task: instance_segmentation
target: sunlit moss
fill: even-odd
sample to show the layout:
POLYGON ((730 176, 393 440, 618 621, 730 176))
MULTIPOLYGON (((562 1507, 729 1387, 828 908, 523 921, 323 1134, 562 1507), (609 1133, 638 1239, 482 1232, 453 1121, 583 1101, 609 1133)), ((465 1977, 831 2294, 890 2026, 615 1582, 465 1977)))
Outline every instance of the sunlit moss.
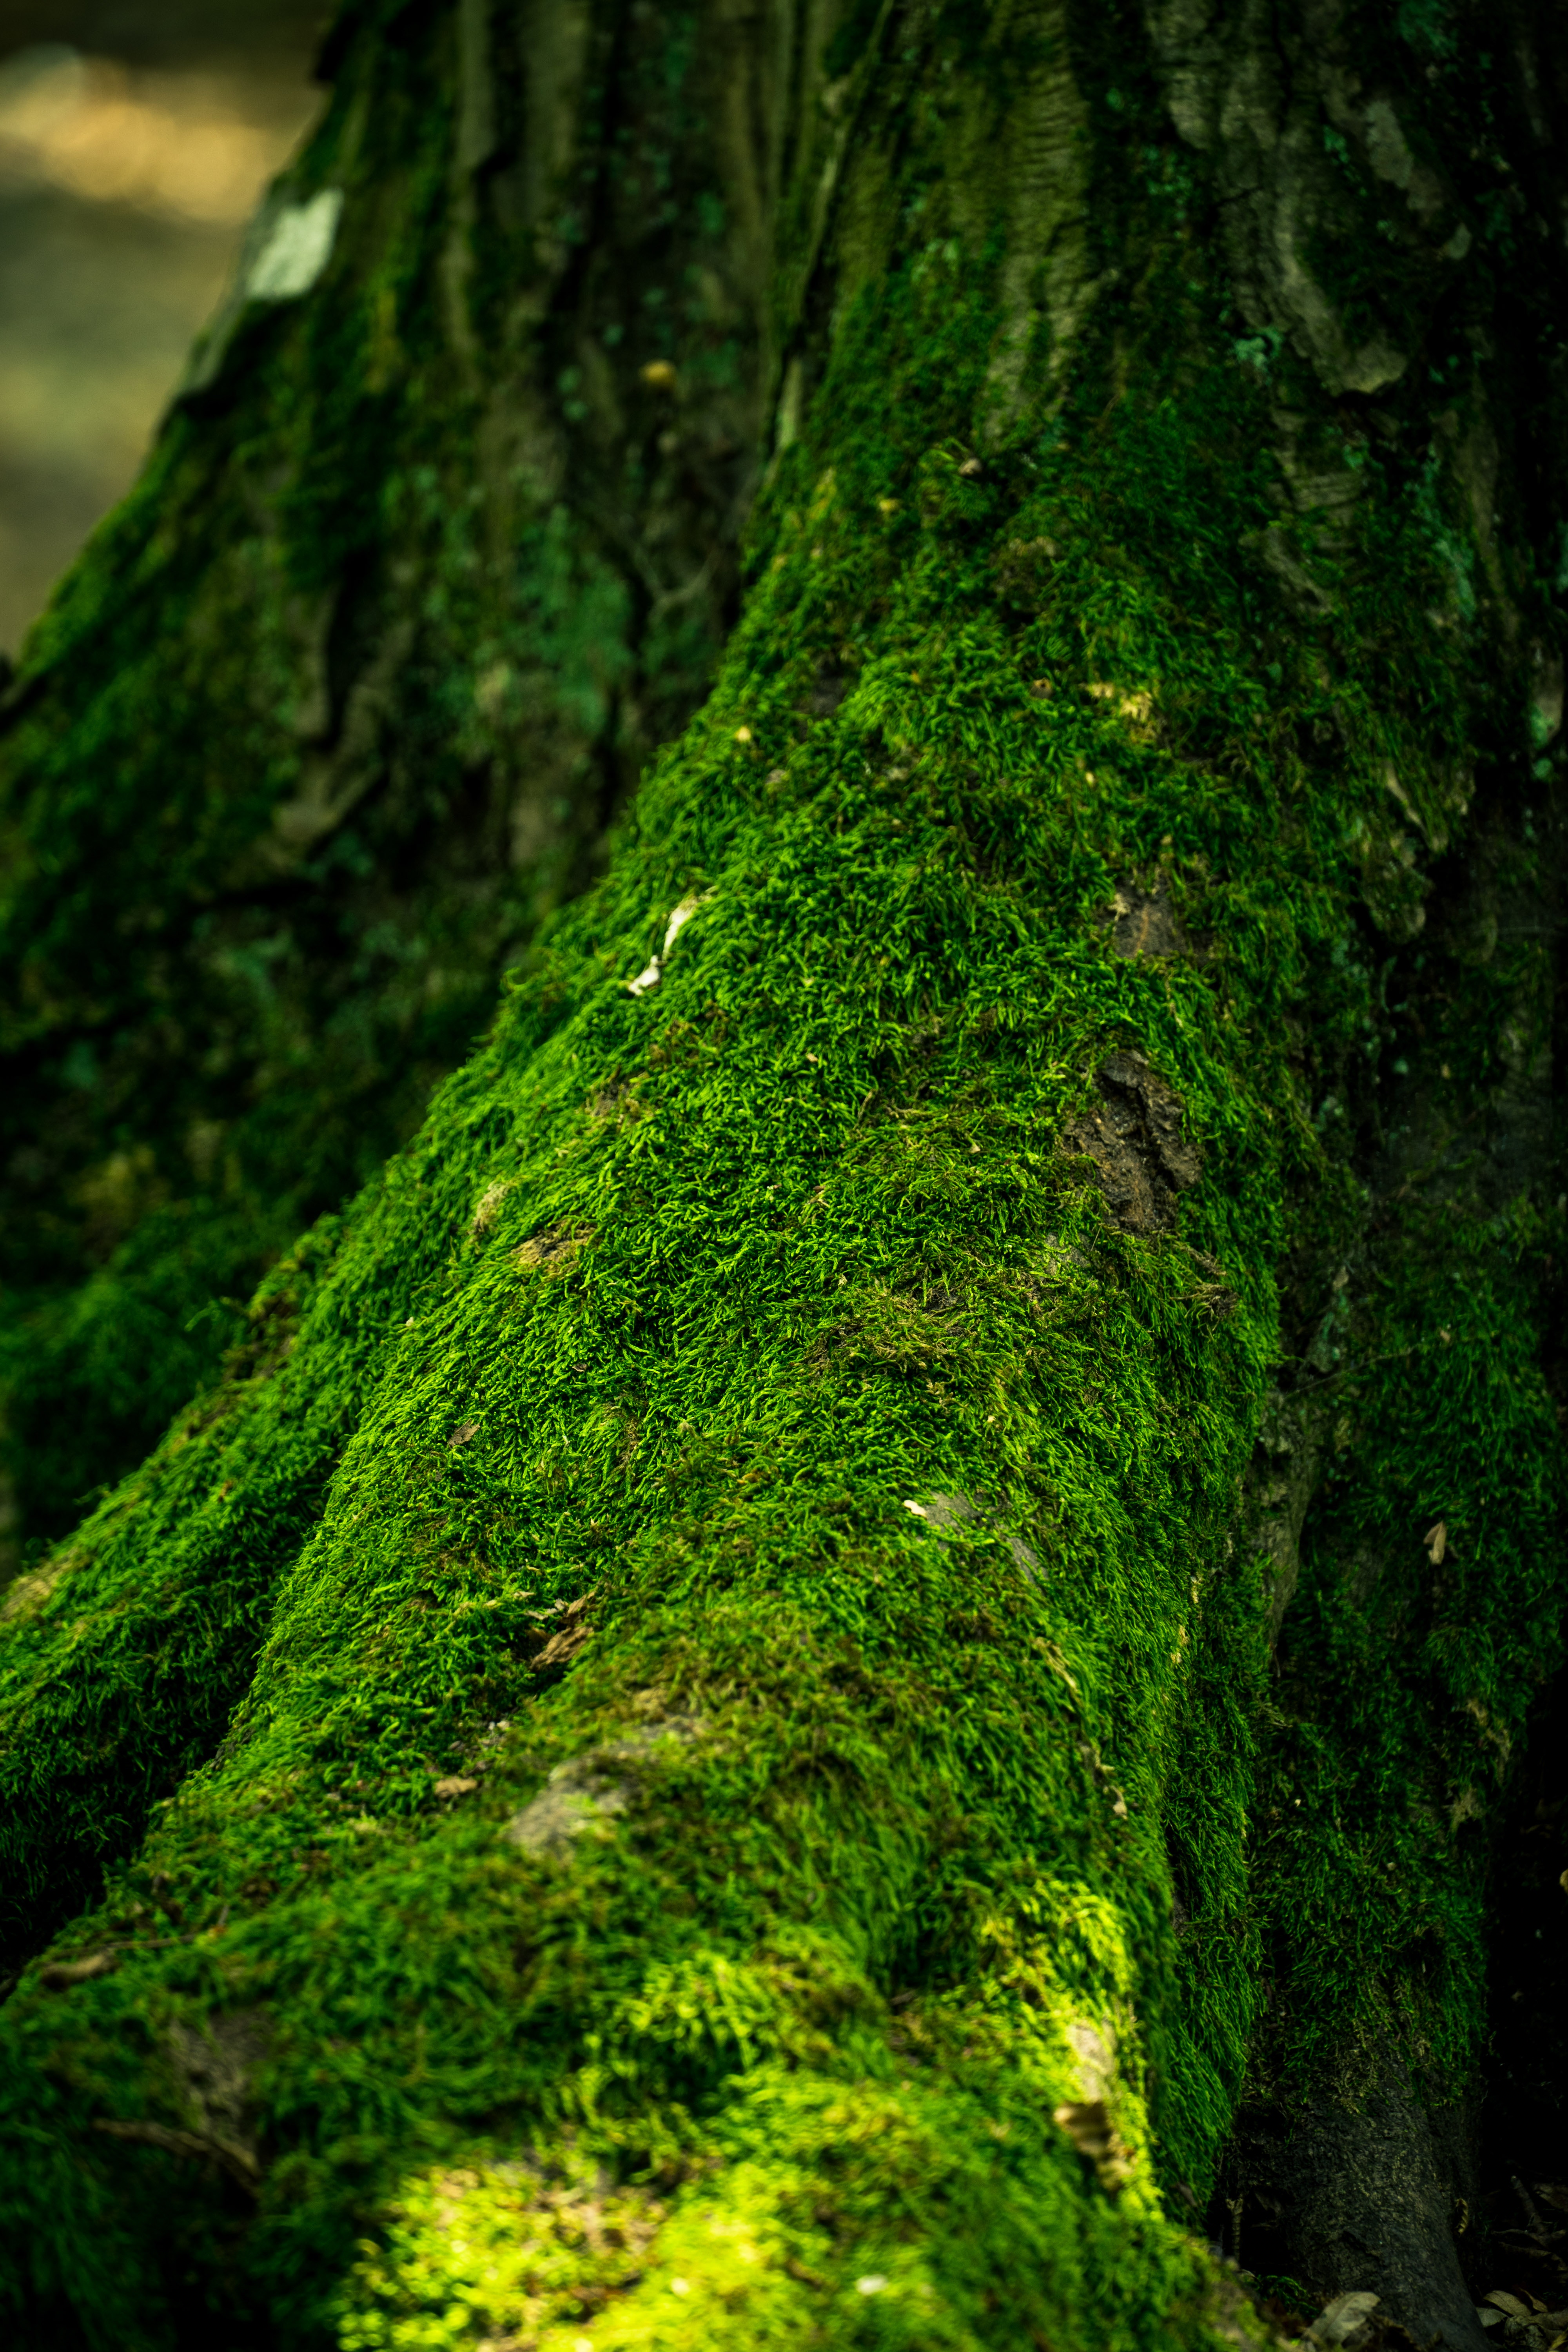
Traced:
POLYGON ((1209 2347, 1253 2328, 1187 2222, 1206 2197, 1282 1948, 1302 1993, 1291 2064, 1344 2052, 1369 2013, 1405 2015, 1450 2075, 1479 2032, 1477 1909, 1459 1820, 1409 1811, 1437 1950, 1413 2003, 1408 1919, 1352 1896, 1342 1792, 1383 1819, 1458 1702, 1484 1745, 1518 1718, 1499 1681, 1556 1637, 1539 1534, 1559 1470, 1518 1255, 1542 1245, 1529 1220, 1480 1232, 1455 1216, 1436 1269, 1419 1221, 1377 1241, 1376 1299, 1300 1334, 1315 1261, 1371 1251, 1365 1182, 1325 1105, 1337 1087, 1368 1129, 1392 964, 1416 932, 1438 823, 1457 827, 1488 690, 1468 637, 1427 620, 1445 575, 1429 499, 1371 461, 1352 529, 1279 525, 1267 378, 1207 315, 1156 226, 1203 189, 1109 148, 1127 229, 1155 259, 1123 312, 1086 325, 1079 380, 996 429, 993 365, 1010 302, 1003 257, 943 209, 942 110, 917 104, 900 162, 874 160, 889 266, 858 279, 814 356, 822 373, 759 509, 747 605, 708 703, 647 779, 601 885, 563 915, 405 1152, 268 1295, 251 1355, 77 1538, 68 1571, 11 1636, 3 1769, 23 1956, 110 1863, 107 1895, 29 1968, 4 2015, 0 2095, 26 2158, 0 2175, 36 2292, 129 2344, 166 2341, 155 2259, 291 2340, 356 2347, 714 2345, 1209 2347), (1320 1654, 1299 1735, 1267 1657, 1275 1569, 1255 1530, 1254 1446, 1282 1378, 1350 1416, 1284 1654, 1320 1654), (1329 1514, 1395 1531, 1430 1507, 1473 1543, 1452 1625, 1384 1707, 1387 1628, 1334 1605, 1329 1514), (1118 1219, 1083 1139, 1101 1068, 1135 1050, 1173 1096, 1192 1167, 1158 1217, 1118 1219), (223 2110, 183 2038, 226 2016, 257 2017, 265 2051, 223 2110), (1317 1826, 1276 1837, 1268 1809, 1293 1735, 1324 1785, 1317 1826), (258 2192, 242 2225, 173 2130, 208 2137, 258 2192), (1116 924, 1136 898, 1163 910, 1160 952, 1120 953, 1116 924), (98 1950, 114 1968, 47 1980, 98 1950))

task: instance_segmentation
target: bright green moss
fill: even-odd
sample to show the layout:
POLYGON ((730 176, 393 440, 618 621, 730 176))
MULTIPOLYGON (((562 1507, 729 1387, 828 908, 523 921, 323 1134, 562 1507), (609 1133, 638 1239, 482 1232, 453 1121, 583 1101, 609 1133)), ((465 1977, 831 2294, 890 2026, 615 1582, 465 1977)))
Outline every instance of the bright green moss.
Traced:
MULTIPOLYGON (((1011 303, 1002 257, 942 215, 940 108, 870 173, 893 262, 865 276, 866 217, 845 209, 856 277, 753 531, 751 597, 710 701, 646 782, 601 886, 566 913, 409 1148, 319 1250, 287 1360, 230 1382, 100 1515, 9 1651, 18 1948, 49 1935, 90 1851, 123 1859, 50 1956, 115 1955, 66 1989, 30 1965, 1 2019, 5 2277, 38 2343, 68 2305, 91 2336, 139 2348, 219 2311, 289 2343, 458 2347, 525 2328, 552 2352, 654 2345, 1194 2347, 1246 2336, 1209 2256, 1175 2220, 1205 2199, 1259 2019, 1266 1936, 1295 1936, 1323 2045, 1381 2001, 1454 2063, 1477 2018, 1469 1958, 1411 2011, 1408 1920, 1360 1905, 1353 1948, 1302 1937, 1300 1891, 1344 1890, 1348 1829, 1248 1855, 1248 1809, 1278 1776, 1264 1646, 1268 1586, 1249 1532, 1252 1444, 1292 1346, 1289 1252, 1351 1246, 1366 1196, 1325 1125, 1322 1091, 1387 1034, 1378 966, 1412 930, 1425 877, 1386 772, 1433 827, 1483 710, 1466 644, 1425 619, 1437 560, 1421 499, 1373 463, 1354 529, 1284 535, 1325 583, 1314 602, 1279 571, 1265 385, 1158 269, 1087 352, 1078 394, 997 427, 991 369, 1011 303), (1203 1171, 1158 1219, 1111 1216, 1082 1129, 1109 1056, 1135 1049, 1173 1092, 1203 1171), (1117 895, 1163 908, 1166 953, 1118 953, 1117 895), (89 1849, 86 1830, 139 1772, 144 1795, 89 1849), (73 1813, 39 1791, 71 1736, 73 1813), (248 2053, 221 2095, 208 2030, 248 2053), (205 2134, 227 2174, 170 2147, 172 2131, 205 2134)), ((1445 1500, 1487 1575, 1371 1736, 1359 1694, 1390 1640, 1374 1612, 1303 1611, 1349 1698, 1302 1739, 1311 1771, 1367 1808, 1423 1767, 1434 1696, 1489 1699, 1500 1623, 1542 1619, 1543 1412, 1522 1305, 1477 1235, 1471 1284, 1406 1285, 1415 1243, 1377 1259, 1379 1349, 1510 1327, 1472 1395, 1374 1386, 1358 1474, 1324 1507, 1397 1538, 1447 1449, 1445 1500)), ((1439 1854, 1443 1913, 1468 1933, 1464 1869, 1439 1854)))
MULTIPOLYGON (((1135 2218, 1153 2161, 1201 2186, 1245 2057, 1255 1973, 1242 1888, 1247 1626, 1259 1592, 1233 1530, 1270 1341, 1284 1168, 1311 1152, 1270 1003, 1298 986, 1302 928, 1336 918, 1306 863, 1310 821, 1262 823, 1279 773, 1264 742, 1241 787, 1167 743, 1138 693, 1189 739, 1235 719, 1221 625, 1187 639, 1163 624, 1166 583, 1092 553, 1011 645, 994 615, 995 567, 1072 507, 1074 457, 993 468, 973 492, 940 442, 918 476, 896 448, 861 464, 915 519, 858 522, 844 465, 779 494, 776 543, 714 703, 639 803, 637 837, 441 1108, 419 1152, 453 1203, 434 1211, 410 1167, 311 1309, 339 1318, 370 1266, 449 1252, 401 1313, 358 1328, 388 1366, 358 1403, 321 1527, 282 1580, 225 1761, 190 1780, 112 1902, 129 1917, 163 1885, 194 1937, 68 1996, 118 2050, 143 1968, 183 2006, 217 1968, 231 2001, 279 2018, 266 2109, 295 2119, 250 2258, 300 2320, 350 2261, 351 2179, 400 2176, 422 2116, 510 2116, 522 2145, 569 2122, 621 2166, 710 2144, 743 2164, 757 2084, 779 2064, 848 2086, 898 2074, 899 2033, 921 2054, 899 2135, 869 2134, 854 2273, 904 2281, 886 2305, 806 2265, 867 2328, 936 2312, 952 2342, 1016 2340, 984 2282, 1023 2277, 1048 2244, 1037 2325, 1088 2343, 1172 2326, 1200 2276, 1177 2233, 1135 2218), (1127 1037, 1171 1076, 1209 1160, 1177 1239, 1119 1234, 1060 1141, 1098 1057, 1127 1037), (527 1863, 499 1834, 552 1763, 638 1719, 701 1725, 632 1802, 637 1834, 527 1863), (1205 961, 1119 961, 1102 919, 1121 859, 1168 832, 1171 885, 1219 938, 1205 961), (1108 2093, 1133 2177, 1114 2203, 1041 2111, 1108 2093), (586 1595, 592 1643, 555 1698, 531 1698, 529 1657, 562 1604, 586 1595), (873 613, 838 714, 807 724, 794 708, 854 610, 873 613), (1019 2136, 1019 2179, 961 2187, 935 2149, 969 2147, 981 2111, 1019 2136), (1170 1846, 1185 1857, 1202 1983, 1173 2001, 1170 1846), (679 898, 708 891, 649 996, 626 992, 679 898), (907 2255, 884 2216, 904 2129, 914 2133, 907 2255), (1301 843, 1293 921, 1258 849, 1301 843), (971 1496, 987 1518, 943 1531, 907 1504, 971 1496), (471 1756, 485 1759, 471 1800, 429 1795, 471 1756), (1220 1299, 1194 1249, 1221 1261, 1237 1300, 1220 1299), (1086 692, 1114 655, 1121 700, 1086 692)), ((274 1384, 280 1401, 335 1381, 322 1320, 274 1384)), ((1194 437, 1127 425, 1140 489, 1194 437)), ((951 284, 913 281, 909 335, 940 302, 955 344, 951 284)), ((12 2015, 63 2016, 54 1996, 19 1993, 12 2015)), ((137 2098, 117 2063, 99 2096, 137 2098)))
POLYGON ((137 488, 61 585, 0 713, 0 999, 4 1454, 24 1559, 70 1528, 91 1496, 138 1462, 195 1390, 217 1377, 236 1307, 305 1224, 350 1199, 417 1126, 437 1081, 465 1056, 541 919, 594 871, 603 828, 655 742, 679 730, 708 681, 734 596, 734 546, 756 442, 759 292, 727 237, 689 28, 642 20, 598 75, 562 149, 574 203, 613 175, 603 123, 680 157, 656 218, 628 202, 605 227, 592 269, 560 298, 562 258, 528 208, 555 204, 547 174, 524 202, 518 58, 498 36, 500 147, 475 181, 452 169, 455 16, 438 10, 334 43, 339 79, 321 123, 281 185, 285 199, 342 187, 345 206, 326 278, 309 299, 226 312, 137 488), (648 341, 631 304, 654 268, 710 289, 648 341), (590 408, 562 393, 564 350, 614 332, 590 408), (679 364, 675 393, 645 388, 638 372, 654 352, 679 364), (492 281, 503 265, 511 292, 498 320, 492 281))

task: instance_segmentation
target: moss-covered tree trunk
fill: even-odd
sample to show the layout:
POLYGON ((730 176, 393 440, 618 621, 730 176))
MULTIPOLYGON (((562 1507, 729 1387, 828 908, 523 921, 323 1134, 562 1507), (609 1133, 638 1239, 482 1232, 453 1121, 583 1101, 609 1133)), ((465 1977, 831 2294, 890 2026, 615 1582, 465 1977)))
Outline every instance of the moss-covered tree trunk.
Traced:
POLYGON ((736 545, 753 488, 767 373, 777 185, 794 121, 786 64, 721 5, 668 14, 617 5, 497 8, 472 5, 349 14, 322 56, 332 90, 319 129, 258 218, 232 296, 195 356, 141 486, 66 582, 0 701, 0 798, 6 838, 0 911, 0 1386, 14 1557, 72 1527, 93 1489, 130 1470, 221 1361, 258 1276, 317 1213, 342 1205, 419 1123, 435 1082, 464 1057, 544 913, 596 871, 604 829, 653 746, 679 731, 707 683, 736 603, 736 545))
MULTIPOLYGON (((154 1156, 222 1094, 194 1038, 167 1098, 143 1087, 175 974, 269 969, 248 910, 292 891, 289 1050, 234 1016, 249 1074, 232 1151, 297 1153, 331 1098, 357 912, 447 851, 483 868, 470 993, 518 902, 478 844, 521 809, 536 913, 595 834, 613 745, 669 732, 591 888, 549 918, 487 1033, 400 1152, 267 1275, 222 1380, 5 1601, 0 1765, 11 1990, 0 2017, 0 2274, 23 2345, 426 2347, 1148 2347, 1266 2340, 1234 2257, 1303 2295, 1361 2292, 1423 2344, 1481 2342, 1458 2249, 1487 2026, 1488 1862, 1563 1631, 1555 1271, 1568 1242, 1552 1118, 1564 531, 1564 59, 1545 6, 875 5, 669 10, 464 6, 347 16, 333 46, 341 97, 255 247, 261 291, 210 342, 140 500, 83 562, 13 690, 25 769, 13 923, 36 1098, 8 1097, 26 1164, 87 1167, 133 1100, 154 1156), (725 501, 659 506, 656 412, 725 367, 737 481, 758 479, 740 614, 701 710, 677 730, 724 609, 725 501), (718 343, 700 252, 644 285, 633 232, 658 201, 660 151, 736 292, 718 343), (382 769, 280 743, 291 612, 347 743, 366 708, 382 769), (483 782, 406 821, 399 793, 460 772, 483 782), (684 562, 635 590, 664 513, 684 562), (288 846, 307 809, 353 854, 288 846)), ((396 1123, 384 1038, 363 1046, 377 1117, 396 1123)), ((248 1249, 277 1239, 241 1176, 232 1211, 248 1249)), ((66 1296, 89 1229, 71 1226, 48 1279, 66 1296)))

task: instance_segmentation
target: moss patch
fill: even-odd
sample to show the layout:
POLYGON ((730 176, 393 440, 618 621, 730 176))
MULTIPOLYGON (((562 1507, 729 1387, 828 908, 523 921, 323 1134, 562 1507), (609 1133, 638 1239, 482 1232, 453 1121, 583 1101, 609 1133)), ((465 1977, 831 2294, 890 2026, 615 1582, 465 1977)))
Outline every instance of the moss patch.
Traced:
MULTIPOLYGON (((1415 935, 1436 836, 1491 708, 1472 638, 1427 622, 1442 562, 1420 495, 1373 463, 1352 528, 1280 525, 1268 390, 1191 279, 1159 137, 1134 174, 1106 131, 1132 290, 1085 331, 1079 378, 998 425, 994 369, 1016 320, 1003 242, 944 194, 943 56, 966 62, 964 155, 1038 53, 936 22, 930 53, 863 118, 865 202, 844 202, 845 299, 801 334, 807 401, 753 528, 749 602, 709 701, 644 784, 601 886, 558 919, 483 1043, 324 1254, 288 1359, 225 1388, 104 1511, 79 1600, 64 1576, 14 1641, 79 1729, 77 1828, 141 1760, 213 1746, 186 1668, 214 1613, 203 1511, 256 1511, 244 1591, 221 1614, 228 1728, 109 1875, 105 1894, 28 1967, 0 2022, 12 2146, 0 2197, 17 2299, 130 2345, 169 2343, 192 2308, 246 2314, 286 2341, 462 2346, 521 2326, 552 2347, 699 2343, 1213 2345, 1255 2330, 1177 2213, 1202 2203, 1244 2074, 1288 1873, 1249 1879, 1273 1570, 1248 1535, 1247 1472, 1319 1262, 1362 1231, 1367 1193, 1322 1097, 1389 1042, 1388 962, 1415 935), (258 2199, 166 2136, 205 2131, 178 2036, 233 2011, 267 2022, 237 2111, 256 2153, 258 2199), (1119 1149, 1163 1155, 1158 1213, 1126 1215, 1089 1121, 1133 1066, 1152 1073, 1119 1149), (89 1744, 130 1655, 141 1704, 127 1747, 96 1762, 89 1744), (1131 955, 1121 919, 1151 900, 1170 920, 1131 955), (178 1476, 191 1500, 160 1521, 157 1482, 178 1476)), ((1478 1642, 1438 1643, 1355 1768, 1379 1787, 1419 1769, 1434 1698, 1489 1692, 1486 1627, 1549 1608, 1536 1552, 1501 1531, 1542 1520, 1542 1474, 1468 1432, 1543 1433, 1527 1302, 1499 1266, 1480 1316, 1513 1318, 1465 1418, 1436 1391, 1397 1441, 1369 1426, 1366 1489, 1327 1505, 1400 1529, 1447 1444, 1453 1512, 1490 1579, 1478 1642)), ((1407 1922, 1369 1914, 1351 1971, 1313 1951, 1322 2032, 1405 1982, 1407 1922)), ((63 1832, 41 1797, 16 1813, 21 1944, 58 1929, 63 1832)), ((1378 1345, 1419 1351, 1438 1291, 1404 1286, 1415 1241, 1379 1260, 1378 1345)), ((19 1696, 5 1765, 23 1790, 42 1787, 62 1732, 19 1696)), ((1475 2011, 1462 1952, 1437 2004, 1451 2060, 1475 2011)), ((1327 1609, 1303 1621, 1362 1655, 1387 1629, 1327 1609)))

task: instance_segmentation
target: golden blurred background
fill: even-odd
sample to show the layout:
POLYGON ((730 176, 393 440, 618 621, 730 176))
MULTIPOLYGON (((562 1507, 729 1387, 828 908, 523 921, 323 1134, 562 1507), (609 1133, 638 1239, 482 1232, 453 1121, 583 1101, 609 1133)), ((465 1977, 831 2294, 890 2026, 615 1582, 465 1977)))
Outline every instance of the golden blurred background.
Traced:
POLYGON ((58 575, 132 479, 195 336, 218 299, 258 195, 301 136, 320 100, 310 75, 322 10, 317 0, 0 0, 0 654, 15 656, 58 575))

